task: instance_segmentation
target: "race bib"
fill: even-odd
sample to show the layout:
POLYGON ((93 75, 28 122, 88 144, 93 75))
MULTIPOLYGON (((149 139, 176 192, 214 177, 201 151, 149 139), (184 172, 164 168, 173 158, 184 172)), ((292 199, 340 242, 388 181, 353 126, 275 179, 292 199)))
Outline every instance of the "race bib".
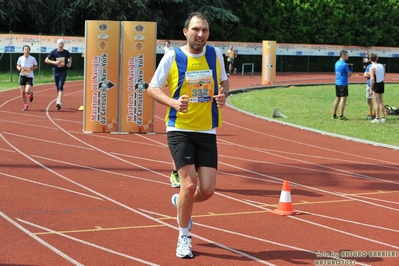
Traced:
POLYGON ((29 69, 34 65, 30 64, 29 64, 25 62, 25 65, 24 63, 21 69, 21 75, 26 76, 28 76, 31 70, 29 69))
POLYGON ((209 102, 212 100, 214 93, 214 84, 212 76, 212 70, 200 70, 196 71, 187 71, 186 74, 187 93, 189 97, 189 103, 204 103, 209 102))
POLYGON ((28 76, 30 72, 30 69, 28 68, 22 68, 21 71, 21 75, 26 76, 28 76))
POLYGON ((64 67, 65 65, 65 57, 60 57, 56 58, 56 61, 60 61, 61 63, 57 66, 60 67, 64 67))

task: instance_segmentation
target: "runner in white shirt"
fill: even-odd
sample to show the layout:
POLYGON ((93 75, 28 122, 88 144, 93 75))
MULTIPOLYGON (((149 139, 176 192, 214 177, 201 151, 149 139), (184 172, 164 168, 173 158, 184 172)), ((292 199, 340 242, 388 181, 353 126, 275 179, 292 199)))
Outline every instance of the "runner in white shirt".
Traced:
POLYGON ((21 93, 21 97, 24 104, 23 112, 29 110, 28 103, 28 99, 30 103, 33 101, 33 93, 32 89, 33 87, 34 75, 33 71, 37 69, 38 65, 36 59, 30 55, 30 45, 23 45, 23 51, 24 55, 20 56, 18 59, 16 69, 20 71, 19 82, 21 93))

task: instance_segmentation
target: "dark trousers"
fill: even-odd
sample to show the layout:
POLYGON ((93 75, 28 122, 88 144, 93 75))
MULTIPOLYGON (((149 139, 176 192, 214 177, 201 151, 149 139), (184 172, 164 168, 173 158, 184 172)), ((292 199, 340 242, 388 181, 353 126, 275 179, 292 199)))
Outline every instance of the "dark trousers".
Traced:
POLYGON ((54 79, 57 90, 58 91, 63 91, 63 87, 66 80, 67 75, 67 71, 59 71, 53 70, 54 79))

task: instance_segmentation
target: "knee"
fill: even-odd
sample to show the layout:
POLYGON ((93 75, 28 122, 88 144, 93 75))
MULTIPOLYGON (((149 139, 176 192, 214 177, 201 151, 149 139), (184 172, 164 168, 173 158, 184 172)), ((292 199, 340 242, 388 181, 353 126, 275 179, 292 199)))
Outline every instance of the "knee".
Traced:
POLYGON ((212 197, 214 193, 214 190, 210 190, 205 192, 203 198, 204 196, 204 200, 206 200, 212 197))
POLYGON ((193 196, 195 194, 196 188, 196 184, 194 183, 192 183, 187 186, 186 187, 186 192, 191 196, 193 196))
POLYGON ((201 200, 203 201, 208 199, 212 197, 214 193, 214 189, 209 188, 205 189, 203 189, 197 188, 201 191, 199 191, 201 196, 201 200))

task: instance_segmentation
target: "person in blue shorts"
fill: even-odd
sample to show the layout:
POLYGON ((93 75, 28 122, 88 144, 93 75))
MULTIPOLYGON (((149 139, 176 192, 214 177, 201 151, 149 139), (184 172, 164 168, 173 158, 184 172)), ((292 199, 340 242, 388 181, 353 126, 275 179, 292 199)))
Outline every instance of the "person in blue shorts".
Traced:
POLYGON ((21 97, 24 104, 23 111, 28 111, 29 107, 28 106, 28 99, 31 103, 33 100, 33 91, 32 91, 34 80, 34 75, 33 71, 37 69, 38 65, 35 57, 30 55, 30 45, 23 45, 23 51, 24 55, 20 56, 17 61, 17 65, 16 67, 19 72, 20 70, 19 81, 20 89, 21 93, 21 97))
POLYGON ((346 62, 349 57, 347 50, 340 50, 340 58, 335 64, 335 70, 336 78, 335 80, 336 96, 335 100, 333 104, 333 119, 346 120, 348 119, 344 115, 345 106, 348 95, 348 77, 351 77, 352 73, 349 68, 346 62), (340 108, 339 110, 341 115, 337 116, 338 105, 340 108))
POLYGON ((57 90, 56 109, 61 110, 63 93, 64 88, 63 87, 66 80, 67 75, 67 71, 72 65, 72 59, 68 50, 64 49, 64 45, 65 43, 63 39, 57 39, 57 48, 51 51, 45 60, 45 63, 53 65, 53 74, 56 87, 57 90))

